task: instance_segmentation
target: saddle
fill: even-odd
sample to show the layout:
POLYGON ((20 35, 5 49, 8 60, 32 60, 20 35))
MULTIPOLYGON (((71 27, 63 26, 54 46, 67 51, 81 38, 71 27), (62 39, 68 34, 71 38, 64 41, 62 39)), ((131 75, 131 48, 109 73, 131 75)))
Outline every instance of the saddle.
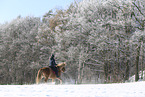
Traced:
POLYGON ((52 70, 55 75, 59 74, 58 73, 58 67, 53 67, 49 66, 51 70, 52 70))

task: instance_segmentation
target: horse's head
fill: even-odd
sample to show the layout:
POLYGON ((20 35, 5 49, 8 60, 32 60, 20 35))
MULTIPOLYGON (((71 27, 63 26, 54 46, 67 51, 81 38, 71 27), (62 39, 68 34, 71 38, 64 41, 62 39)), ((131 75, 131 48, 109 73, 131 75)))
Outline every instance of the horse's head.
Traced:
POLYGON ((65 68, 66 64, 64 61, 63 63, 61 63, 57 65, 60 69, 61 72, 65 72, 65 68))
POLYGON ((65 70, 66 72, 65 67, 61 67, 63 68, 60 68, 61 72, 65 72, 65 70))

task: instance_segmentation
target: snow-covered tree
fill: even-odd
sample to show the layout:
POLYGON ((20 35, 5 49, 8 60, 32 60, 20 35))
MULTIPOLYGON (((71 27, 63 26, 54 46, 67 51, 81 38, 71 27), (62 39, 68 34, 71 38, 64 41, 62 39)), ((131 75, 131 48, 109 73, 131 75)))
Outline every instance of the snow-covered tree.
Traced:
MULTIPOLYGON (((2 64, 5 64, 4 67, 7 70, 5 71, 9 71, 9 73, 8 75, 10 76, 8 81, 10 81, 7 83, 11 83, 10 82, 22 84, 24 81, 23 82, 23 77, 28 76, 26 75, 30 73, 29 69, 28 69, 33 61, 36 62, 38 58, 37 54, 39 53, 34 51, 36 50, 33 50, 37 47, 35 46, 36 38, 35 38, 37 34, 39 25, 40 25, 40 20, 39 18, 29 17, 21 18, 23 17, 19 17, 17 18, 11 22, 7 24, 2 25, 1 31, 3 39, 2 41, 1 52, 2 55, 1 56, 2 64)), ((6 80, 5 83, 7 82, 6 80)))

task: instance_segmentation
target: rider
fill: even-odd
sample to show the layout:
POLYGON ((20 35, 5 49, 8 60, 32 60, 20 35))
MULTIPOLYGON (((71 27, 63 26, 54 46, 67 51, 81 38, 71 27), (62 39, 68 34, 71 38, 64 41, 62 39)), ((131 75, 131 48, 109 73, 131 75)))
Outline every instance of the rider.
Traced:
POLYGON ((54 54, 52 54, 49 60, 49 66, 55 73, 57 78, 58 76, 59 78, 58 74, 57 65, 54 58, 54 54))

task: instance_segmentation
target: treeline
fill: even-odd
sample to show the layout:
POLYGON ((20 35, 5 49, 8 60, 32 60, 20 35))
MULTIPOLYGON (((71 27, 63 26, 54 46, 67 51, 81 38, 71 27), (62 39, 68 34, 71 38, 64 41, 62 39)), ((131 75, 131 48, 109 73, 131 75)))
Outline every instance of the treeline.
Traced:
POLYGON ((145 27, 145 1, 143 0, 89 0, 84 0, 84 1, 72 3, 67 10, 51 10, 44 15, 42 19, 35 17, 23 17, 19 16, 14 20, 9 23, 6 23, 0 26, 0 84, 30 84, 35 83, 35 80, 38 70, 43 67, 48 66, 49 62, 49 58, 52 53, 55 53, 57 63, 66 62, 67 64, 66 68, 67 72, 63 74, 63 80, 67 82, 79 83, 93 83, 116 82, 123 82, 129 79, 129 77, 135 74, 135 80, 138 81, 139 79, 139 72, 142 71, 142 75, 141 78, 143 78, 144 63, 145 55, 145 33, 144 29, 145 27))

